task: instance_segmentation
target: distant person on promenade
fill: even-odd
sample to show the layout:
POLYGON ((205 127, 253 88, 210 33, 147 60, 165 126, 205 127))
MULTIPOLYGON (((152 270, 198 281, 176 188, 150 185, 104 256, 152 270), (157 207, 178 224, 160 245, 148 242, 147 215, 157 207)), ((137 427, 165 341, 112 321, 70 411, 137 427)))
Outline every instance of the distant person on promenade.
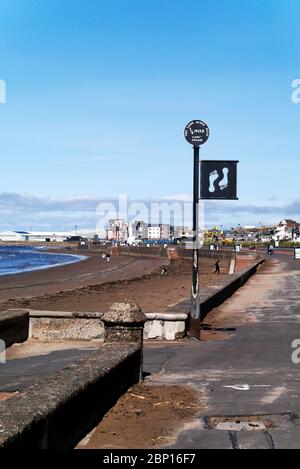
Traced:
POLYGON ((106 260, 108 264, 110 261, 110 257, 111 259, 110 253, 107 253, 106 256, 106 260))
POLYGON ((215 269, 214 273, 220 274, 220 260, 217 260, 216 264, 215 262, 215 269))

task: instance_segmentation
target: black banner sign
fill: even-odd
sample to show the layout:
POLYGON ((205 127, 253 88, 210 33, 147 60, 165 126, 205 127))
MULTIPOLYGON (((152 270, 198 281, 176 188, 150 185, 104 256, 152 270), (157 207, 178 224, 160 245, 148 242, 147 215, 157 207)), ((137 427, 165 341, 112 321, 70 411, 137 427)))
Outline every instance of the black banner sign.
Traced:
POLYGON ((200 199, 214 199, 237 200, 237 165, 239 161, 202 160, 201 163, 201 180, 200 199))

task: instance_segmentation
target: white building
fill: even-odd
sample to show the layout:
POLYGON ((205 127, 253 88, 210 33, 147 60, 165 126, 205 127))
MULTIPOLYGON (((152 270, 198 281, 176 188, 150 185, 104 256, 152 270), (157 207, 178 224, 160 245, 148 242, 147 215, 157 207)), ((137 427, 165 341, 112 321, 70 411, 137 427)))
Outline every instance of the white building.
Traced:
POLYGON ((108 225, 107 236, 108 240, 121 241, 119 242, 126 241, 128 236, 127 224, 125 220, 123 219, 110 219, 108 225))
POLYGON ((148 228, 148 239, 157 239, 157 240, 161 238, 161 227, 158 225, 149 225, 148 228))
POLYGON ((193 230, 191 227, 183 226, 176 226, 174 229, 174 237, 177 238, 183 238, 192 237, 193 235, 193 230))
POLYGON ((62 242, 66 240, 68 238, 74 235, 74 233, 70 232, 43 232, 35 231, 33 232, 29 232, 27 236, 29 238, 25 240, 27 241, 36 242, 62 242))
POLYGON ((0 232, 0 241, 8 242, 29 241, 29 233, 24 231, 3 231, 5 232, 0 232))
POLYGON ((61 242, 65 240, 74 234, 70 232, 42 232, 34 231, 30 232, 24 231, 8 231, 0 233, 0 241, 7 242, 61 242))
POLYGON ((170 239, 171 237, 171 226, 167 224, 160 224, 160 235, 161 239, 170 239))
POLYGON ((287 219, 283 219, 278 225, 275 229, 274 239, 285 240, 290 240, 298 238, 299 234, 300 226, 295 220, 287 219))

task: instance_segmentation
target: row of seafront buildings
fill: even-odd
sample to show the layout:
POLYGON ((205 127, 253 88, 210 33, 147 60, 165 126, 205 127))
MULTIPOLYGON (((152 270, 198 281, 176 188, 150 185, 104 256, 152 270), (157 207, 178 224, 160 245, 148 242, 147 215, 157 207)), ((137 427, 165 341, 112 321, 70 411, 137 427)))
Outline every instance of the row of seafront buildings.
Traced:
POLYGON ((231 230, 226 232, 225 238, 229 239, 233 238, 240 241, 246 241, 255 243, 261 241, 261 242, 282 241, 289 241, 293 242, 298 243, 300 242, 300 224, 294 220, 290 219, 283 219, 275 226, 262 226, 258 227, 250 226, 243 227, 242 228, 240 224, 236 229, 232 228, 231 230))
MULTIPOLYGON (((167 224, 149 224, 143 221, 135 221, 128 223, 123 219, 111 219, 108 223, 107 228, 102 230, 78 230, 67 232, 23 231, 10 231, 0 232, 0 242, 61 242, 79 238, 83 238, 89 241, 104 240, 112 242, 132 244, 145 241, 159 242, 160 241, 187 239, 193 237, 192 228, 180 226, 175 226, 167 224)), ((205 238, 217 237, 230 240, 235 239, 254 242, 258 241, 285 240, 300 242, 300 223, 290 219, 283 219, 277 226, 271 227, 242 227, 239 225, 238 229, 224 230, 213 229, 205 231, 205 238)))
POLYGON ((127 224, 124 219, 114 219, 109 221, 107 229, 107 238, 109 241, 126 242, 131 244, 137 241, 152 240, 150 241, 169 240, 192 237, 192 228, 188 227, 175 226, 167 224, 149 224, 143 221, 134 221, 127 224))
POLYGON ((8 231, 0 232, 0 242, 30 242, 34 243, 41 242, 52 242, 77 241, 81 238, 90 241, 106 241, 133 244, 140 241, 151 240, 149 241, 171 240, 192 237, 192 228, 186 227, 179 227, 166 224, 148 224, 143 221, 135 221, 128 223, 123 219, 111 219, 108 223, 107 228, 102 230, 82 230, 76 229, 75 231, 65 232, 27 231, 8 231))

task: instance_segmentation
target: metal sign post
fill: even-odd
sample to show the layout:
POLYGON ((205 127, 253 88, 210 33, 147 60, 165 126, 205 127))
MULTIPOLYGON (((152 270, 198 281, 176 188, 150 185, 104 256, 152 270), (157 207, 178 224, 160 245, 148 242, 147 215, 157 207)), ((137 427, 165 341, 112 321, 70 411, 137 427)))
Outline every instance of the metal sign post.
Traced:
POLYGON ((199 285, 199 267, 198 263, 199 245, 199 165, 200 145, 204 144, 209 137, 209 128, 204 122, 197 120, 190 122, 186 127, 184 133, 186 140, 193 145, 194 153, 193 184, 193 249, 192 280, 191 307, 189 329, 188 334, 190 338, 200 340, 200 325, 201 319, 199 285))
POLYGON ((200 338, 200 305, 198 264, 199 254, 199 183, 199 155, 200 153, 199 146, 194 146, 194 165, 193 188, 193 253, 192 276, 191 308, 191 312, 189 334, 190 335, 195 338, 200 338))
POLYGON ((206 142, 209 137, 210 133, 208 126, 202 121, 198 120, 193 120, 185 128, 184 135, 187 141, 193 145, 194 151, 193 202, 193 254, 192 277, 191 309, 188 336, 192 338, 200 340, 201 310, 200 305, 199 282, 199 215, 199 200, 231 200, 237 200, 237 167, 238 161, 218 160, 204 161, 200 162, 199 158, 200 146, 206 142), (201 187, 199 199, 199 166, 201 163, 201 179, 200 183, 201 187))

